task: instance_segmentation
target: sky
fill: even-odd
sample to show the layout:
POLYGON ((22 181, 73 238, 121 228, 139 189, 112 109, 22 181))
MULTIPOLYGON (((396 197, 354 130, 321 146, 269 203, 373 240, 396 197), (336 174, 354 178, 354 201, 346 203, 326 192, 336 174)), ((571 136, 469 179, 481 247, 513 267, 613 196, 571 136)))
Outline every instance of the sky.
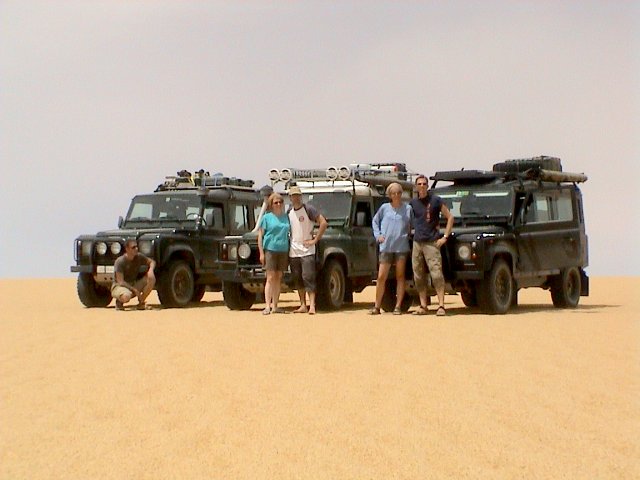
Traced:
POLYGON ((149 192, 177 170, 204 170, 255 180, 257 186, 265 185, 269 168, 321 168, 352 163, 405 162, 410 170, 430 175, 438 170, 487 169, 500 160, 545 155, 561 156, 565 171, 586 173, 590 179, 582 186, 589 239, 590 275, 639 275, 638 181, 640 153, 640 1, 390 1, 244 2, 91 0, 46 2, 0 0, 0 156, 6 177, 0 187, 0 278, 71 277, 74 237, 115 227, 135 194, 149 192))

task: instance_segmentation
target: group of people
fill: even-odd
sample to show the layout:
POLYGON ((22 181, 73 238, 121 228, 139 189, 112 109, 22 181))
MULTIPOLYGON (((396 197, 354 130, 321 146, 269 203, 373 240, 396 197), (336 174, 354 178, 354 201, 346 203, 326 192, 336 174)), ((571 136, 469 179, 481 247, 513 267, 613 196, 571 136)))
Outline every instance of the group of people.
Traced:
POLYGON ((261 263, 266 270, 265 295, 266 308, 261 312, 265 315, 285 312, 278 305, 282 278, 289 264, 295 288, 299 291, 300 307, 293 313, 308 313, 312 315, 316 313, 316 276, 315 253, 316 245, 324 233, 328 225, 326 219, 314 207, 303 202, 301 189, 297 186, 293 186, 288 190, 292 206, 285 212, 283 196, 276 192, 272 193, 267 200, 267 213, 262 217, 258 226, 258 245, 261 263), (317 225, 317 231, 314 236, 314 230, 317 225), (309 301, 307 306, 307 295, 309 301))
MULTIPOLYGON (((445 286, 440 249, 447 241, 453 227, 454 217, 439 196, 429 193, 427 178, 420 174, 415 181, 417 196, 408 203, 402 200, 403 187, 398 183, 391 183, 385 191, 391 202, 383 204, 374 216, 372 224, 374 237, 379 245, 379 266, 377 278, 375 304, 368 314, 375 315, 381 314, 381 305, 391 265, 395 265, 396 288, 396 302, 393 314, 401 314, 405 290, 405 274, 407 258, 411 253, 415 286, 419 293, 420 305, 413 314, 427 315, 427 267, 438 298, 437 316, 446 315, 444 303, 445 286), (441 215, 447 220, 444 235, 440 236, 439 226, 441 215), (414 231, 413 246, 411 251, 409 239, 412 227, 414 231)), ((327 220, 312 205, 303 203, 302 193, 298 185, 289 188, 290 208, 286 211, 282 195, 274 191, 267 199, 267 208, 258 225, 258 244, 260 260, 266 271, 264 315, 285 312, 278 305, 283 275, 289 266, 301 304, 293 313, 316 314, 316 267, 315 260, 316 246, 327 228, 327 220)), ((115 277, 111 291, 118 310, 124 309, 124 304, 137 296, 139 309, 146 309, 145 300, 155 286, 154 261, 139 252, 135 239, 125 242, 125 252, 114 264, 115 277), (142 265, 147 265, 147 273, 141 278, 137 277, 142 265)))
POLYGON ((440 197, 429 192, 427 177, 419 174, 414 182, 418 196, 407 203, 402 200, 403 189, 399 183, 391 183, 385 191, 391 202, 383 204, 374 216, 372 224, 374 236, 379 245, 380 252, 375 304, 368 314, 379 315, 387 279, 391 266, 395 264, 396 288, 396 302, 393 314, 399 315, 403 312, 401 307, 405 293, 405 274, 407 258, 411 252, 415 286, 419 293, 420 305, 413 313, 417 315, 426 315, 428 299, 427 290, 427 267, 438 298, 437 315, 442 316, 446 314, 444 303, 445 286, 440 249, 446 242, 453 228, 454 218, 447 206, 442 201, 440 197), (439 224, 441 216, 447 219, 444 235, 440 236, 439 224), (412 250, 410 251, 409 235, 413 227, 414 233, 412 250))

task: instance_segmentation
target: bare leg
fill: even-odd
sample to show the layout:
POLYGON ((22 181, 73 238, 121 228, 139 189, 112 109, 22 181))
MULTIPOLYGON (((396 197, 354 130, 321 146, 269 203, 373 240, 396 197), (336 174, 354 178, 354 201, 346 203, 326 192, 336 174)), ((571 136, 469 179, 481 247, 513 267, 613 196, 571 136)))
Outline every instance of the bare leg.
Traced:
POLYGON ((279 297, 281 289, 281 280, 283 275, 283 271, 273 271, 273 275, 272 280, 273 282, 271 288, 272 295, 273 309, 275 310, 278 306, 279 297))
POLYGON ((309 314, 315 314, 315 302, 316 296, 315 292, 308 292, 309 298, 309 314))
POLYGON ((272 295, 273 271, 267 271, 267 276, 265 284, 265 299, 266 307, 271 310, 272 304, 272 295))
POLYGON ((298 291, 299 298, 300 302, 300 306, 296 311, 296 312, 301 313, 306 313, 307 311, 306 298, 306 292, 304 288, 300 288, 298 291))
POLYGON ((139 304, 140 303, 144 303, 146 299, 149 295, 153 289, 155 285, 155 278, 152 279, 148 278, 146 284, 144 288, 140 293, 138 297, 139 304))
POLYGON ((389 263, 380 263, 379 268, 376 285, 376 293, 375 308, 379 309, 381 305, 382 299, 384 295, 386 281, 390 270, 391 264, 389 263))
POLYGON ((397 297, 396 302, 396 308, 401 308, 402 303, 405 293, 405 279, 406 261, 406 257, 402 257, 397 260, 396 265, 396 285, 397 283, 396 293, 397 297))

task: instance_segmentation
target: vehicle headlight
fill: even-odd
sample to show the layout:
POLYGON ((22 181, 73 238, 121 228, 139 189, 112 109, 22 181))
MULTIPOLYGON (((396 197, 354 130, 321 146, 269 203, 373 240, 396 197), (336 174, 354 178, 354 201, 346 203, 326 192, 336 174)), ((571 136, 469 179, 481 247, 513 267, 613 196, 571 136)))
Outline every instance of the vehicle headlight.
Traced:
POLYGON ((96 242, 96 252, 100 255, 105 255, 107 251, 107 247, 106 243, 102 242, 98 242, 97 244, 96 242))
POLYGON ((231 260, 237 260, 238 248, 236 244, 229 244, 228 247, 228 259, 231 260))
POLYGON ((251 254, 251 250, 250 246, 246 243, 242 243, 238 248, 238 254, 241 259, 245 260, 249 258, 251 254))
POLYGON ((458 256, 461 260, 469 260, 471 256, 471 249, 469 245, 465 244, 458 246, 457 252, 458 256))
POLYGON ((120 243, 119 242, 115 242, 110 245, 110 250, 113 255, 118 255, 121 251, 122 248, 120 243))
POLYGON ((139 251, 143 254, 149 257, 152 253, 152 242, 148 240, 143 240, 145 241, 138 241, 139 251))

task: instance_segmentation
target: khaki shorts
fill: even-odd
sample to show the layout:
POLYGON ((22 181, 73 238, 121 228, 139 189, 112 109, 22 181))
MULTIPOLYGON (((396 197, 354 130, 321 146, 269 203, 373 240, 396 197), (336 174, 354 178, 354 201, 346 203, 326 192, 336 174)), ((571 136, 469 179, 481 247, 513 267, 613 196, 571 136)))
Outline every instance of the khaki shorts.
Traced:
POLYGON ((265 253, 265 270, 270 271, 286 271, 288 267, 288 252, 278 252, 266 250, 265 253))
POLYGON ((412 264, 415 285, 418 289, 425 288, 427 283, 427 272, 426 268, 427 266, 434 288, 444 287, 444 279, 442 269, 442 259, 440 249, 435 246, 436 241, 418 242, 413 241, 412 264))
MULTIPOLYGON (((111 288, 111 294, 113 299, 119 299, 121 295, 126 294, 132 297, 134 296, 132 291, 126 287, 114 283, 111 288)), ((134 288, 140 292, 146 287, 147 283, 147 278, 146 276, 137 280, 133 285, 134 288)))

